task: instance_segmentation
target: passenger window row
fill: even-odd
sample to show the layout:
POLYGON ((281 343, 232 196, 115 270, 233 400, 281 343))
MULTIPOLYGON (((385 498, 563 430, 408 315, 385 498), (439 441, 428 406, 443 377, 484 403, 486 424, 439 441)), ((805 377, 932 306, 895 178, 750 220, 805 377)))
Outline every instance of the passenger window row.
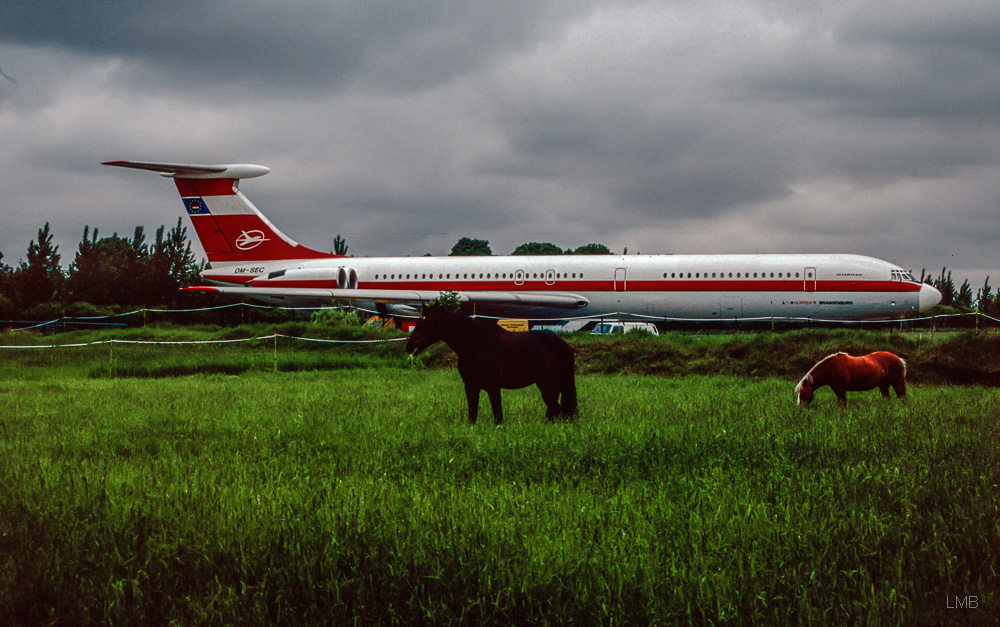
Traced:
MULTIPOLYGON (((679 279, 690 278, 735 278, 739 279, 762 278, 796 279, 800 278, 800 272, 735 272, 710 272, 678 272, 663 272, 663 278, 679 279)), ((382 273, 374 275, 376 280, 434 279, 434 275, 425 273, 389 274, 382 273)), ((478 273, 478 279, 515 279, 515 273, 478 273)), ((555 273, 555 279, 584 278, 584 273, 567 273, 555 273)), ((477 279, 477 273, 455 273, 454 279, 477 279)), ((524 273, 524 279, 545 279, 545 273, 531 272, 533 273, 524 273)), ((452 273, 439 273, 437 279, 452 279, 452 273)))
MULTIPOLYGON (((710 273, 706 272, 684 273, 685 272, 675 273, 669 273, 669 278, 734 278, 734 272, 714 272, 710 273)), ((789 279, 793 278, 793 272, 769 272, 753 272, 751 277, 751 272, 735 272, 735 278, 741 278, 745 279, 754 278, 785 278, 789 279)), ((796 279, 800 277, 800 273, 795 271, 794 276, 796 279)), ((664 272, 662 278, 668 278, 668 273, 664 272)))
MULTIPOLYGON (((415 273, 399 274, 394 273, 390 274, 381 273, 374 276, 375 280, 396 279, 434 279, 433 273, 429 274, 423 273, 419 274, 415 273)), ((478 279, 515 279, 515 273, 478 273, 478 279)), ((570 273, 555 273, 555 279, 584 278, 584 273, 570 273)), ((455 279, 477 279, 477 273, 455 273, 455 279)), ((545 278, 545 273, 533 273, 523 273, 523 279, 534 279, 545 278)), ((453 275, 449 274, 439 273, 437 279, 451 279, 453 275)))

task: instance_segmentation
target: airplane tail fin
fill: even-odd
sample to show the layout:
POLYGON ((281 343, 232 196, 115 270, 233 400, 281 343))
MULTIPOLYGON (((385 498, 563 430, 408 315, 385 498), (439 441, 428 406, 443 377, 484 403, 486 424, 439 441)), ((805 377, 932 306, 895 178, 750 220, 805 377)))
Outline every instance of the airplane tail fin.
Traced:
POLYGON ((174 180, 197 235, 210 263, 214 265, 239 263, 339 257, 339 255, 317 251, 299 244, 278 230, 238 189, 239 179, 263 176, 271 171, 268 167, 250 164, 196 165, 126 161, 108 161, 105 165, 152 171, 174 180))

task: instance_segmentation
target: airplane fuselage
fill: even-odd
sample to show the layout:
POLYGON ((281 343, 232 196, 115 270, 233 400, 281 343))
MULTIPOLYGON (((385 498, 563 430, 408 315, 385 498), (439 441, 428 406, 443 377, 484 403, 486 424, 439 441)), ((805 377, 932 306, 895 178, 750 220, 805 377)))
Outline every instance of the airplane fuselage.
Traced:
MULTIPOLYGON (((203 277, 219 285, 251 285, 256 288, 343 289, 436 292, 447 290, 462 292, 502 291, 517 294, 573 294, 587 303, 571 309, 504 303, 479 303, 475 309, 478 314, 548 318, 584 317, 617 314, 666 318, 722 320, 768 317, 814 319, 847 319, 893 317, 920 311, 922 294, 925 302, 932 297, 909 274, 891 263, 865 256, 845 254, 787 254, 737 255, 609 255, 345 258, 306 261, 281 261, 265 264, 238 264, 206 270, 203 277)), ((261 295, 276 304, 289 300, 281 295, 268 296, 263 289, 261 295)), ((360 306, 378 307, 376 300, 354 302, 360 306)))

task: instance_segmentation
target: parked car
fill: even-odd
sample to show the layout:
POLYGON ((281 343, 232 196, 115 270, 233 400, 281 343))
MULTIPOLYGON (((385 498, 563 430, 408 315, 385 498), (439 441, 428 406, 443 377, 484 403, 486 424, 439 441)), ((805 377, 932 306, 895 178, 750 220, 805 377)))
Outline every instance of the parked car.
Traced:
POLYGON ((604 335, 618 333, 625 333, 633 331, 640 331, 655 335, 659 335, 657 327, 653 323, 647 322, 601 322, 596 325, 591 332, 593 334, 604 335))

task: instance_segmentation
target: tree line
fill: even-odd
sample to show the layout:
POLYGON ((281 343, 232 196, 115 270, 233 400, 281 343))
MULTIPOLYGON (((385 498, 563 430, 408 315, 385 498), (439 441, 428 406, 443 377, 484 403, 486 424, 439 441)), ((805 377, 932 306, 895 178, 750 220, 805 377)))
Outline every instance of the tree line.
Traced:
MULTIPOLYGON (((555 244, 546 242, 527 242, 517 247, 510 255, 551 255, 574 254, 580 255, 599 254, 612 254, 611 250, 603 244, 591 243, 572 249, 563 249, 555 244)), ((488 240, 466 237, 462 237, 451 249, 450 256, 487 255, 493 255, 488 240)))
POLYGON ((65 272, 61 267, 62 255, 54 244, 49 222, 39 229, 37 238, 29 243, 25 258, 14 267, 5 264, 0 251, 0 319, 54 319, 63 316, 86 316, 107 315, 138 308, 171 308, 180 301, 179 288, 196 284, 204 264, 196 261, 186 230, 179 217, 177 224, 168 231, 164 225, 157 229, 152 242, 147 242, 144 226, 136 226, 131 237, 118 236, 117 232, 108 237, 100 237, 97 228, 86 227, 73 259, 65 272))
POLYGON ((990 285, 989 276, 985 278, 984 285, 977 290, 974 297, 971 285, 967 278, 961 286, 957 288, 952 277, 952 272, 945 267, 937 277, 921 272, 921 282, 932 286, 940 291, 942 298, 939 308, 952 313, 964 313, 977 311, 995 318, 1000 317, 1000 288, 995 289, 990 285))

